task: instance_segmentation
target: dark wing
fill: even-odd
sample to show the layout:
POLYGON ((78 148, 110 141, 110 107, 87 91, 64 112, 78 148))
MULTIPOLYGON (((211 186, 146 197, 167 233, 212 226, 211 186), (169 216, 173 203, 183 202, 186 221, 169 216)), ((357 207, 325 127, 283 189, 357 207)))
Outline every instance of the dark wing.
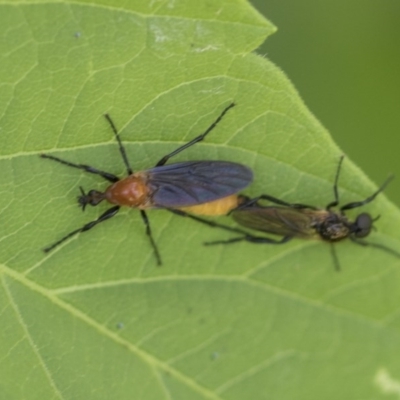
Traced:
POLYGON ((271 207, 254 206, 235 211, 231 214, 236 222, 245 227, 261 231, 284 236, 300 237, 307 238, 318 237, 315 230, 312 225, 313 223, 312 210, 306 209, 298 209, 286 207, 271 207))
POLYGON ((238 193, 252 182, 253 174, 249 168, 243 165, 236 163, 224 161, 195 161, 178 163, 156 167, 146 171, 148 175, 147 185, 150 190, 153 206, 163 208, 174 208, 191 206, 217 200, 238 193))

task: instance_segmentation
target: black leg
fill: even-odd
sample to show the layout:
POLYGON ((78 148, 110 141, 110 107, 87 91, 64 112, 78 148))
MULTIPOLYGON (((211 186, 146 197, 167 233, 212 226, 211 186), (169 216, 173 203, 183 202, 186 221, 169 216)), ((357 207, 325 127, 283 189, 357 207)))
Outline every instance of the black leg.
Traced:
POLYGON ((170 158, 176 155, 182 151, 199 142, 203 140, 210 131, 214 129, 224 116, 228 110, 235 106, 235 105, 236 104, 232 103, 226 107, 222 112, 219 117, 215 120, 205 132, 184 145, 178 148, 174 151, 166 155, 162 158, 160 159, 156 165, 157 166, 161 166, 165 164, 170 158))
POLYGON ((113 131, 117 141, 122 158, 127 170, 128 175, 134 174, 133 173, 133 171, 129 163, 126 153, 125 149, 119 136, 118 132, 114 123, 109 115, 110 114, 104 114, 105 117, 109 123, 113 131))
POLYGON ((326 210, 330 210, 332 207, 336 207, 339 203, 338 186, 338 181, 340 173, 341 167, 344 158, 343 154, 340 158, 336 174, 333 188, 334 194, 334 201, 328 204, 326 208, 326 210))
POLYGON ((161 267, 162 263, 160 255, 156 244, 153 238, 150 226, 149 220, 145 211, 144 210, 140 210, 141 215, 146 227, 146 233, 149 238, 150 241, 152 246, 157 260, 157 264, 161 267))
POLYGON ((83 170, 86 172, 102 176, 105 179, 113 183, 119 181, 119 178, 113 174, 102 171, 90 166, 82 164, 76 164, 59 158, 51 155, 45 154, 41 154, 40 157, 52 160, 68 166, 71 167, 83 170))
POLYGON ((171 209, 166 209, 169 211, 177 215, 190 218, 191 219, 204 224, 210 227, 214 227, 219 228, 232 232, 238 233, 243 235, 247 235, 247 232, 243 230, 218 223, 208 220, 202 218, 191 214, 189 214, 181 210, 171 209))
POLYGON ((252 235, 246 234, 245 236, 233 238, 232 239, 215 241, 207 242, 204 243, 204 245, 230 244, 235 243, 241 241, 245 241, 258 244, 265 244, 278 245, 286 243, 294 238, 291 236, 285 236, 280 239, 282 240, 275 240, 270 238, 254 236, 252 235))
POLYGON ((207 242, 204 243, 204 245, 227 244, 234 243, 240 241, 246 241, 254 243, 282 244, 287 242, 293 238, 290 236, 286 236, 279 240, 270 239, 270 238, 254 236, 243 230, 214 222, 215 221, 210 221, 185 212, 181 210, 169 209, 167 210, 177 215, 184 216, 211 227, 221 228, 230 232, 238 233, 244 236, 226 240, 207 242))
POLYGON ((237 243, 243 241, 247 240, 246 239, 245 236, 241 236, 243 237, 237 237, 225 240, 221 240, 208 242, 204 242, 203 245, 208 246, 223 244, 225 244, 223 245, 237 243))
POLYGON ((335 270, 338 272, 340 272, 340 264, 337 255, 335 247, 335 244, 331 243, 330 245, 331 249, 331 252, 334 263, 335 270))
POLYGON ((45 248, 43 251, 47 253, 68 239, 80 232, 84 232, 89 230, 91 229, 98 224, 111 218, 116 215, 120 207, 116 206, 109 209, 105 212, 98 218, 97 219, 86 224, 82 227, 71 232, 58 241, 51 245, 45 248))
POLYGON ((349 203, 345 205, 340 208, 341 211, 347 210, 359 207, 369 203, 374 200, 377 195, 383 191, 393 178, 393 176, 390 176, 378 190, 370 196, 364 200, 359 202, 355 202, 349 203))
POLYGON ((247 207, 251 206, 255 204, 260 200, 266 200, 274 203, 280 205, 292 208, 302 209, 303 208, 315 209, 317 208, 313 206, 296 203, 289 203, 279 199, 272 196, 263 194, 257 197, 251 199, 245 202, 232 211, 240 210, 247 207))
POLYGON ((349 236, 353 243, 355 243, 362 246, 367 247, 367 246, 377 248, 387 252, 393 255, 398 258, 400 258, 400 253, 392 249, 381 244, 376 243, 366 242, 362 240, 349 236))

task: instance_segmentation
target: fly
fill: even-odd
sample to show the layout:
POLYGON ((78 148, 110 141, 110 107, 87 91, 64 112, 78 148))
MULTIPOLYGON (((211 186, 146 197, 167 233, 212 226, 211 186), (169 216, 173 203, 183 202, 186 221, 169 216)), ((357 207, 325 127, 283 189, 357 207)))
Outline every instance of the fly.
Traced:
POLYGON ((100 223, 114 217, 122 206, 139 209, 146 228, 146 233, 152 245, 158 264, 161 265, 161 258, 152 234, 146 210, 151 209, 166 209, 185 216, 187 212, 203 215, 224 215, 239 205, 238 193, 252 182, 253 176, 252 171, 247 167, 241 164, 227 161, 188 161, 165 165, 169 159, 204 139, 208 133, 214 129, 224 116, 235 105, 231 102, 205 132, 160 159, 153 168, 134 173, 131 167, 124 147, 114 124, 109 115, 105 116, 112 129, 118 144, 120 153, 127 171, 127 177, 120 178, 115 175, 84 164, 76 164, 48 154, 41 154, 41 157, 52 160, 67 166, 100 176, 111 183, 104 191, 91 190, 86 193, 81 187, 78 202, 83 211, 87 205, 96 206, 104 200, 113 205, 96 219, 69 233, 43 250, 49 252, 70 238, 81 232, 88 231, 100 223))
MULTIPOLYGON (((216 244, 226 244, 244 241, 277 245, 286 243, 294 238, 311 239, 320 239, 331 244, 347 239, 359 245, 379 248, 400 257, 399 253, 383 245, 364 241, 363 239, 368 236, 373 228, 373 224, 379 217, 374 218, 366 212, 360 213, 353 221, 346 216, 345 211, 360 207, 373 201, 378 194, 382 192, 393 178, 393 176, 389 177, 379 189, 370 196, 361 201, 348 203, 340 207, 338 211, 332 208, 339 206, 338 181, 343 160, 343 155, 339 162, 333 187, 334 195, 334 200, 323 209, 309 205, 289 203, 266 194, 250 199, 243 196, 239 200, 242 204, 230 213, 235 221, 242 226, 259 231, 282 236, 281 239, 255 236, 246 232, 242 231, 243 236, 237 237, 223 241, 208 242, 207 245, 216 244), (260 204, 260 200, 266 200, 276 204, 276 206, 265 206, 260 204)), ((338 260, 333 245, 331 247, 336 269, 340 269, 338 260)), ((213 224, 227 230, 238 232, 238 229, 218 224, 213 224)))

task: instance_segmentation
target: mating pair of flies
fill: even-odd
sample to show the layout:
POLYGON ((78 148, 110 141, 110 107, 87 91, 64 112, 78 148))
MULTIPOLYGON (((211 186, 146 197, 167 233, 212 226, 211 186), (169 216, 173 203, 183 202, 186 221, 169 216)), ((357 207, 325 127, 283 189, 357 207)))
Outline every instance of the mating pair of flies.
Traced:
MULTIPOLYGON (((165 165, 169 159, 204 139, 217 125, 228 111, 236 105, 231 102, 205 132, 160 159, 153 168, 134 173, 117 130, 109 115, 104 115, 113 130, 128 175, 122 179, 115 175, 84 164, 77 164, 43 153, 41 157, 100 176, 111 183, 103 192, 92 190, 86 193, 80 186, 81 195, 77 199, 83 211, 87 205, 95 206, 105 200, 113 205, 96 219, 71 232, 43 250, 49 252, 76 234, 87 231, 116 215, 122 205, 139 209, 158 264, 161 265, 161 256, 153 238, 146 209, 166 209, 178 215, 185 216, 212 227, 217 227, 241 235, 230 239, 206 243, 207 244, 227 244, 245 241, 254 243, 283 244, 294 238, 321 239, 332 244, 348 237, 355 243, 365 246, 370 245, 387 251, 399 256, 397 252, 379 244, 365 242, 363 239, 370 234, 374 220, 368 213, 360 213, 353 222, 346 217, 345 211, 360 207, 373 201, 378 194, 383 191, 392 178, 391 176, 379 189, 366 199, 341 206, 338 211, 332 210, 339 205, 338 182, 343 156, 340 159, 333 187, 334 200, 323 209, 308 205, 288 203, 272 196, 264 194, 255 198, 251 198, 238 194, 253 181, 253 173, 249 168, 238 163, 223 161, 190 161, 165 165), (203 218, 197 215, 214 216, 230 214, 239 225, 255 230, 281 236, 280 239, 254 235, 241 229, 217 223, 203 218), (275 205, 261 205, 263 200, 275 205)), ((339 270, 339 264, 332 245, 335 267, 339 270)))

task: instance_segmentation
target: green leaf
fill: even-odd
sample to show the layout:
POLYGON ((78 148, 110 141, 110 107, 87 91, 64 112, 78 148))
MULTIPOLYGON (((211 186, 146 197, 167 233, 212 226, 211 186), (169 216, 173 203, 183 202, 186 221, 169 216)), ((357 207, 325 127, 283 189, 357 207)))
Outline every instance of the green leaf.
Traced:
MULTIPOLYGON (((149 212, 153 232, 165 265, 157 267, 138 210, 125 210, 88 233, 80 234, 45 256, 41 249, 103 213, 106 205, 80 212, 75 200, 80 188, 105 190, 105 183, 99 178, 38 157, 43 152, 124 176, 124 167, 112 133, 103 116, 107 111, 117 124, 134 170, 150 168, 164 155, 204 131, 230 101, 238 103, 205 141, 180 154, 175 160, 215 159, 239 161, 255 169, 255 181, 248 191, 249 196, 265 193, 293 202, 324 206, 333 200, 332 184, 341 151, 306 107, 282 71, 265 58, 253 52, 275 28, 242 0, 217 0, 205 2, 177 0, 87 2, 1 2, 0 7, 1 53, 0 128, 1 136, 0 159, 0 249, 1 265, 0 398, 9 399, 289 399, 376 399, 399 393, 400 295, 399 259, 376 248, 363 248, 348 241, 335 246, 343 271, 336 273, 328 245, 297 240, 282 246, 253 245, 248 243, 226 246, 204 247, 201 242, 232 237, 223 230, 212 229, 161 210, 149 212)), ((368 240, 398 249, 400 212, 382 195, 363 209, 380 218, 368 240)), ((377 189, 349 159, 345 159, 339 187, 342 202, 362 200, 377 189)), ((226 216, 220 222, 232 223, 226 216)))

